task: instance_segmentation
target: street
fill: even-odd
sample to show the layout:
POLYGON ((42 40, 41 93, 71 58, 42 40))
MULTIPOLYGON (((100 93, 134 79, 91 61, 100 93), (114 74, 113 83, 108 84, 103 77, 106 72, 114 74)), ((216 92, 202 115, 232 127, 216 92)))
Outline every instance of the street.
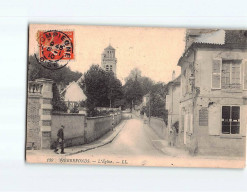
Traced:
POLYGON ((135 119, 129 119, 117 137, 110 143, 104 146, 91 150, 85 152, 82 154, 97 155, 108 155, 125 156, 129 156, 131 155, 136 156, 143 155, 160 156, 164 156, 164 154, 160 151, 155 148, 152 143, 152 140, 156 140, 161 139, 145 124, 144 124, 142 120, 133 118, 135 119))

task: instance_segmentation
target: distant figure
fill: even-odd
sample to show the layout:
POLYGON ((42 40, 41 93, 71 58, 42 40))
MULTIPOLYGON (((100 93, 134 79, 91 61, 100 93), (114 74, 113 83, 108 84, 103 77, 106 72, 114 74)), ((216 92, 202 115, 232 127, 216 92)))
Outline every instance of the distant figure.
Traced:
POLYGON ((174 126, 173 125, 171 129, 170 127, 169 136, 169 146, 174 147, 175 145, 176 134, 176 130, 174 126))
POLYGON ((148 120, 148 118, 145 112, 144 113, 144 117, 143 115, 144 123, 145 124, 146 124, 148 120))
POLYGON ((54 152, 57 153, 58 151, 58 145, 60 145, 61 150, 61 154, 64 154, 64 134, 63 129, 64 131, 64 127, 62 124, 61 127, 58 131, 57 136, 57 141, 55 143, 55 147, 54 152))

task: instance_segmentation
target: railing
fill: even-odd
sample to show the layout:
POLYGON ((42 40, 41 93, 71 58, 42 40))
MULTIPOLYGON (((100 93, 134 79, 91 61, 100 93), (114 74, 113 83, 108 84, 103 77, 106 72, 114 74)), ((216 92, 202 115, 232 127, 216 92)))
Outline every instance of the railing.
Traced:
POLYGON ((43 84, 38 82, 33 81, 29 81, 28 84, 28 93, 39 94, 43 93, 42 92, 43 84))

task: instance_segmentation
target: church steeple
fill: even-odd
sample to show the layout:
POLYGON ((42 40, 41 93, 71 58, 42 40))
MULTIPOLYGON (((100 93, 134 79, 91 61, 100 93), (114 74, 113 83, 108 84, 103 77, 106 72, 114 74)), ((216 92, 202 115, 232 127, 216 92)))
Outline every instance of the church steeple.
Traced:
POLYGON ((110 43, 109 46, 105 48, 103 54, 102 52, 102 56, 101 65, 104 70, 108 72, 108 71, 112 71, 116 76, 116 66, 117 60, 115 56, 115 50, 111 45, 110 43))

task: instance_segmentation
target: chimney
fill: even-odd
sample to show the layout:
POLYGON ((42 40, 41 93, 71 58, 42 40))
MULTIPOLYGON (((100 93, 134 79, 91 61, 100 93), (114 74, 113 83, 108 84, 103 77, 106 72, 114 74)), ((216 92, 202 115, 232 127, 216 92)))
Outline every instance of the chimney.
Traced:
POLYGON ((176 77, 175 71, 173 70, 172 76, 172 80, 174 80, 176 77))

